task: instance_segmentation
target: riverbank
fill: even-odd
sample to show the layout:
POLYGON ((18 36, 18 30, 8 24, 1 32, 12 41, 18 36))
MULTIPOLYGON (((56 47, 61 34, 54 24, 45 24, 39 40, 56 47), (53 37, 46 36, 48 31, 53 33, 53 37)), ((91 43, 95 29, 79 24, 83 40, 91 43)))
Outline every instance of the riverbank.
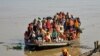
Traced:
POLYGON ((81 55, 79 56, 100 56, 100 46, 98 40, 96 45, 96 42, 94 42, 95 44, 94 43, 95 48, 94 49, 84 53, 81 55))

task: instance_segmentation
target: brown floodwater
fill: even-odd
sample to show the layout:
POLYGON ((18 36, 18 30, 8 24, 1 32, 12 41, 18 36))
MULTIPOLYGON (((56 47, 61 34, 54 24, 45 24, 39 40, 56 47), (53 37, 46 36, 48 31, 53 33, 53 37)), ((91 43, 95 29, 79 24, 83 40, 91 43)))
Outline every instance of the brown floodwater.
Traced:
POLYGON ((14 46, 9 45, 11 46, 1 45, 0 46, 0 54, 3 56, 54 56, 61 55, 61 51, 62 47, 60 48, 56 48, 52 49, 42 50, 38 51, 34 50, 31 51, 31 50, 17 49, 13 49, 12 47, 14 46))
POLYGON ((71 47, 64 47, 51 49, 43 50, 37 51, 33 50, 35 51, 23 50, 9 49, 8 47, 8 50, 6 46, 6 48, 3 47, 5 46, 1 47, 3 49, 0 49, 0 51, 3 51, 1 52, 0 53, 1 54, 3 55, 1 56, 60 56, 62 53, 62 48, 64 48, 68 49, 70 54, 75 56, 80 55, 80 49, 79 48, 71 47), (75 52, 75 50, 76 50, 76 51, 75 52), (72 52, 73 52, 73 53, 72 54, 72 52))
POLYGON ((17 45, 13 44, 1 44, 0 47, 0 54, 2 54, 2 56, 58 56, 62 55, 62 49, 64 48, 68 49, 68 50, 71 55, 78 56, 81 54, 80 47, 80 42, 81 41, 77 40, 72 43, 75 43, 68 46, 61 47, 55 48, 51 48, 38 50, 34 50, 30 49, 29 51, 29 49, 25 49, 23 45, 19 47, 18 48, 18 43, 17 45), (20 47, 21 47, 21 48, 20 49, 20 47))

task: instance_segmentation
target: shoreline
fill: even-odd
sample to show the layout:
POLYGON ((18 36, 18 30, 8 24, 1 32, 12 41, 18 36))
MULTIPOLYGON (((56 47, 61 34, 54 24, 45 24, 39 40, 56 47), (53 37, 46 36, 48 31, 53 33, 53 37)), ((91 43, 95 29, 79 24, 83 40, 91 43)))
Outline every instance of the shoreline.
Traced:
POLYGON ((99 56, 100 54, 100 46, 99 41, 98 41, 94 42, 95 49, 94 47, 94 49, 84 53, 79 56, 99 56), (97 42, 97 43, 96 44, 96 42, 97 42))

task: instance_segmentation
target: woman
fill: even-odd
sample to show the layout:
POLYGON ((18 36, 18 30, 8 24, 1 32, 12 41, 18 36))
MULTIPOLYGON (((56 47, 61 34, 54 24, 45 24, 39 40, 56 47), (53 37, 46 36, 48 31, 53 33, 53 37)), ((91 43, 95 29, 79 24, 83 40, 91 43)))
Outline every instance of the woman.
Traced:
POLYGON ((51 36, 50 32, 47 32, 44 38, 46 42, 51 42, 51 36))
POLYGON ((51 26, 50 19, 47 19, 46 26, 46 27, 49 31, 51 28, 51 26))
POLYGON ((57 29, 53 29, 53 31, 51 35, 52 38, 51 38, 54 42, 58 36, 58 34, 56 30, 57 29))

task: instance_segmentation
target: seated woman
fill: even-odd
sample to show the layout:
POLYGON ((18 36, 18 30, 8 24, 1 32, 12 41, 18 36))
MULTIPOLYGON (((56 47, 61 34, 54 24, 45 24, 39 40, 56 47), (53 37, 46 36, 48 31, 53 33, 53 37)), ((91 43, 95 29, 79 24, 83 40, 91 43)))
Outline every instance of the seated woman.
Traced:
POLYGON ((39 41, 41 40, 42 42, 43 37, 42 33, 38 30, 36 34, 36 38, 35 39, 39 41))
POLYGON ((57 29, 53 29, 53 31, 51 35, 51 36, 52 41, 56 41, 55 40, 58 36, 58 34, 56 30, 57 29))
POLYGON ((61 41, 66 40, 67 40, 66 35, 65 33, 59 33, 59 37, 61 41))
POLYGON ((62 33, 63 34, 64 32, 64 28, 62 24, 60 24, 59 28, 60 26, 60 33, 62 33))
POLYGON ((45 40, 45 42, 51 42, 51 36, 50 32, 47 32, 44 38, 45 40))

